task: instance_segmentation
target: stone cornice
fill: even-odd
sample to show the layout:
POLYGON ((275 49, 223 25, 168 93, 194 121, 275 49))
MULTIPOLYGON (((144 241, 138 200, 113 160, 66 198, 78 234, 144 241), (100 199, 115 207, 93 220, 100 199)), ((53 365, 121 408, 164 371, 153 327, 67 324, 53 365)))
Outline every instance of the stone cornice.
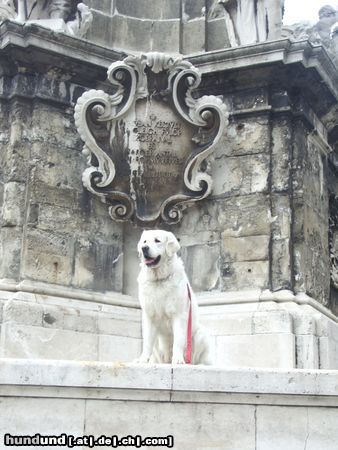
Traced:
MULTIPOLYGON (((104 292, 92 291, 69 287, 27 280, 17 282, 13 280, 0 279, 0 292, 4 293, 1 298, 13 298, 11 294, 15 293, 32 294, 28 301, 35 301, 34 295, 47 296, 58 298, 65 300, 78 300, 95 304, 126 307, 127 308, 140 309, 139 301, 131 296, 115 292, 104 292)), ((304 293, 300 293, 296 294, 289 290, 284 290, 273 292, 269 290, 253 289, 255 290, 247 290, 223 292, 218 291, 204 292, 200 292, 196 294, 197 301, 200 307, 239 305, 244 304, 259 304, 270 302, 301 305, 311 307, 314 311, 322 314, 338 324, 338 318, 327 308, 316 300, 304 293)))
POLYGON ((287 39, 280 40, 239 47, 188 55, 184 57, 198 67, 202 73, 207 74, 223 71, 265 66, 276 63, 281 63, 287 65, 301 63, 305 68, 316 67, 320 73, 325 73, 330 78, 332 82, 336 81, 333 90, 338 94, 338 70, 332 60, 323 46, 311 44, 308 40, 298 41, 291 41, 287 39))
MULTIPOLYGON (((93 81, 98 79, 105 80, 106 76, 106 71, 112 62, 123 59, 126 53, 98 45, 91 42, 72 37, 62 33, 58 33, 34 24, 23 25, 13 21, 6 21, 0 24, 0 51, 2 55, 12 58, 16 63, 49 67, 57 67, 68 71, 77 77, 93 81)), ((183 56, 185 60, 189 60, 193 64, 206 76, 219 72, 223 72, 276 65, 301 65, 305 69, 314 68, 320 76, 334 97, 338 100, 338 71, 325 49, 321 46, 315 46, 307 41, 292 42, 288 38, 276 41, 268 42, 251 45, 183 56)))
MULTIPOLYGON (((79 70, 84 78, 89 78, 94 75, 90 69, 94 72, 101 72, 103 81, 106 76, 106 70, 112 62, 122 59, 126 56, 126 52, 115 50, 84 40, 72 37, 62 33, 58 33, 34 24, 22 24, 12 21, 5 21, 0 24, 0 50, 3 56, 11 56, 24 64, 54 65, 75 72, 79 70), (82 72, 86 66, 88 70, 87 73, 82 72)), ((214 73, 279 64, 288 65, 300 64, 305 68, 315 68, 334 96, 338 99, 338 70, 327 53, 324 47, 312 45, 308 40, 291 42, 288 38, 280 40, 195 54, 185 55, 183 59, 188 60, 197 67, 205 75, 210 75, 214 73)))
MULTIPOLYGON (((224 95, 234 90, 249 89, 253 79, 256 85, 275 87, 289 90, 304 90, 309 106, 326 127, 327 122, 326 117, 335 116, 335 109, 338 102, 338 71, 324 47, 312 45, 309 41, 291 41, 287 39, 183 56, 199 69, 203 76, 202 88, 215 94, 224 95)), ((108 68, 112 62, 122 60, 126 53, 95 44, 91 42, 72 37, 62 33, 58 33, 34 24, 23 25, 14 21, 6 21, 0 24, 0 75, 12 77, 17 74, 24 77, 26 73, 48 74, 47 79, 53 72, 56 80, 79 85, 85 88, 96 87, 106 80, 108 68)), ((20 91, 20 85, 14 86, 14 92, 8 92, 8 83, 3 87, 2 97, 9 98, 13 96, 39 97, 59 103, 71 104, 81 92, 73 96, 71 89, 64 99, 55 98, 46 94, 46 89, 41 80, 35 80, 35 87, 32 85, 28 95, 20 91)), ((330 143, 334 146, 337 121, 329 122, 330 143)), ((307 118, 305 110, 298 112, 307 118)), ((256 107, 255 113, 259 112, 256 107)))
POLYGON ((324 47, 319 45, 315 46, 306 40, 293 42, 288 39, 278 40, 279 41, 266 42, 258 44, 203 53, 186 56, 185 58, 192 62, 205 76, 220 72, 236 71, 257 68, 264 68, 268 66, 276 66, 280 68, 283 66, 300 66, 304 69, 314 69, 325 84, 334 98, 338 101, 338 71, 324 47))
MULTIPOLYGON (((256 85, 281 87, 279 89, 287 89, 290 93, 294 90, 305 90, 308 103, 311 108, 321 120, 323 116, 324 126, 326 121, 324 117, 334 111, 338 101, 338 69, 323 46, 313 45, 308 40, 298 41, 291 41, 287 39, 240 47, 190 55, 185 57, 199 68, 204 77, 207 89, 216 83, 221 72, 225 80, 224 87, 231 92, 234 88, 239 89, 246 89, 254 79, 256 85)), ((336 125, 331 124, 333 129, 336 125)), ((303 111, 305 117, 307 112, 303 111)))
MULTIPOLYGON (((58 33, 34 24, 27 24, 23 25, 13 21, 5 21, 0 24, 0 56, 2 60, 6 56, 15 65, 33 66, 35 69, 39 68, 43 71, 47 70, 51 67, 57 67, 69 73, 74 77, 89 81, 98 80, 104 81, 106 77, 106 68, 114 61, 119 60, 126 56, 125 53, 113 50, 87 41, 72 37, 63 33, 58 33)), ((4 67, 1 72, 5 72, 4 67)))

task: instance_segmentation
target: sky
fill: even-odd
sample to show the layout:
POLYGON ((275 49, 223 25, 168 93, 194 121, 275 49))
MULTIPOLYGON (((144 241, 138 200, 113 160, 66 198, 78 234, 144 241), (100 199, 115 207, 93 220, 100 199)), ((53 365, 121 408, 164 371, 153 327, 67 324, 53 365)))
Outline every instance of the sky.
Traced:
POLYGON ((283 21, 285 25, 290 25, 302 21, 309 21, 315 23, 318 21, 318 11, 322 6, 326 5, 330 5, 338 9, 338 0, 285 0, 285 10, 284 17, 283 21))

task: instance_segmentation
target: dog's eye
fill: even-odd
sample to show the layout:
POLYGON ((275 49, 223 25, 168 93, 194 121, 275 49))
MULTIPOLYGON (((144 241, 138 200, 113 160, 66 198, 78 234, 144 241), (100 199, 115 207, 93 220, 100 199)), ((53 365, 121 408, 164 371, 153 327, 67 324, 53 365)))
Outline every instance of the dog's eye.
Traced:
POLYGON ((156 238, 155 241, 155 243, 160 243, 161 241, 160 240, 156 238))

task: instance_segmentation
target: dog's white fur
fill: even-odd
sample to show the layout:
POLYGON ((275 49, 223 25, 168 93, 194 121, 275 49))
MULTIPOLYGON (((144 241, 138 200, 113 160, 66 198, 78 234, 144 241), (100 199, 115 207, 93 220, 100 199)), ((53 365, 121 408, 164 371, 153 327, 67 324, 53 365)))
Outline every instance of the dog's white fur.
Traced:
POLYGON ((173 233, 161 230, 149 230, 143 232, 138 245, 138 250, 141 261, 141 270, 138 278, 139 290, 139 298, 142 310, 143 348, 142 355, 135 361, 142 363, 152 362, 161 363, 184 364, 187 341, 187 329, 189 309, 188 285, 191 292, 192 312, 192 364, 210 364, 209 347, 207 338, 198 323, 198 306, 190 287, 188 279, 184 269, 182 260, 178 257, 177 251, 181 248, 173 233))

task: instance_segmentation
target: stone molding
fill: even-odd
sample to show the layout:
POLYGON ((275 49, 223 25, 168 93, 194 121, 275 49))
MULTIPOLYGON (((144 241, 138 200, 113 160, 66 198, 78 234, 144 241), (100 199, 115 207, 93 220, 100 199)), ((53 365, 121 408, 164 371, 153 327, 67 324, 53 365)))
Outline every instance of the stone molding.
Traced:
MULTIPOLYGON (((301 63, 305 67, 316 67, 322 73, 326 72, 333 79, 331 83, 334 89, 338 90, 334 81, 338 78, 337 69, 327 52, 321 45, 313 45, 307 40, 293 42, 288 39, 280 39, 280 40, 255 44, 241 47, 210 51, 203 53, 184 55, 183 60, 189 61, 200 70, 202 74, 211 73, 219 71, 238 69, 250 66, 255 67, 280 62, 287 64, 301 63)), ((54 51, 57 50, 61 57, 66 55, 68 49, 68 56, 80 60, 85 64, 91 56, 91 64, 96 64, 107 70, 112 61, 121 59, 125 52, 109 48, 90 42, 79 40, 63 34, 53 33, 35 24, 22 24, 10 21, 5 21, 0 24, 0 34, 1 40, 0 49, 4 49, 10 46, 25 48, 29 47, 54 51), (88 52, 85 58, 83 52, 88 52)))
POLYGON ((232 305, 264 303, 268 302, 285 303, 309 306, 315 311, 320 313, 337 323, 338 323, 338 317, 334 315, 331 311, 316 300, 304 293, 298 293, 296 294, 289 290, 282 290, 274 292, 267 290, 247 290, 229 292, 199 293, 197 295, 198 302, 200 306, 232 305))
MULTIPOLYGON (((280 39, 280 40, 235 48, 211 51, 203 53, 185 55, 183 59, 191 62, 202 74, 209 74, 220 71, 239 69, 251 66, 255 67, 264 66, 275 63, 282 63, 287 65, 299 63, 307 68, 314 67, 323 77, 334 93, 338 93, 338 71, 324 48, 319 45, 313 45, 307 40, 293 42, 288 39, 280 39)), ((9 21, 5 21, 0 24, 0 50, 6 50, 6 55, 11 50, 29 48, 34 51, 31 55, 31 59, 40 50, 49 51, 82 63, 83 67, 71 67, 79 75, 90 60, 91 65, 96 65, 106 72, 112 61, 119 61, 127 54, 122 51, 110 49, 97 44, 76 39, 63 34, 52 33, 48 30, 33 24, 22 24, 9 21)), ((59 58, 60 65, 63 58, 59 58)), ((42 55, 36 55, 41 59, 42 55)))
MULTIPOLYGON (((214 291, 196 293, 198 303, 202 310, 203 315, 203 307, 218 306, 224 305, 261 304, 272 302, 283 304, 293 304, 310 307, 313 312, 317 312, 322 314, 336 323, 338 323, 338 317, 333 314, 330 310, 314 299, 305 293, 300 293, 296 294, 289 290, 282 290, 274 292, 267 290, 256 289, 252 290, 248 290, 224 292, 214 291)), ((17 293, 23 293, 41 295, 46 295, 67 300, 68 299, 115 306, 121 306, 136 309, 140 309, 139 302, 131 296, 113 292, 96 292, 48 284, 49 283, 36 282, 28 280, 17 282, 13 280, 2 279, 0 282, 0 292, 17 293)))
POLYGON ((139 309, 140 307, 138 301, 136 301, 130 296, 115 292, 94 292, 87 290, 83 290, 76 288, 72 288, 27 280, 25 280, 18 282, 11 280, 0 280, 0 292, 21 293, 44 295, 65 299, 73 300, 77 300, 94 303, 105 304, 115 306, 119 306, 139 309))
POLYGON ((333 94, 338 98, 338 71, 324 47, 320 45, 313 45, 307 40, 292 42, 288 39, 282 39, 275 41, 229 49, 212 51, 200 54, 185 56, 204 74, 209 74, 220 71, 258 67, 280 62, 286 65, 300 64, 305 68, 314 68, 321 76, 333 94))
MULTIPOLYGON (((4 55, 19 64, 29 64, 36 63, 40 67, 55 67, 67 70, 71 68, 70 79, 92 80, 94 79, 103 81, 106 76, 106 71, 113 61, 121 60, 126 55, 123 51, 114 50, 86 41, 75 39, 65 34, 55 33, 33 24, 27 24, 23 25, 12 21, 5 21, 0 24, 0 49, 4 55), (28 58, 27 48, 31 49, 28 58)), ((192 54, 184 56, 183 61, 189 61, 199 70, 202 75, 211 75, 216 72, 230 71, 244 69, 249 67, 254 69, 281 63, 285 65, 299 65, 306 69, 313 68, 318 73, 333 96, 338 99, 338 71, 323 46, 315 46, 306 40, 292 43, 288 38, 275 41, 229 49, 212 51, 201 54, 192 54)), ((7 62, 6 72, 10 69, 7 62)))
MULTIPOLYGON (((21 77, 27 76, 22 71, 18 74, 18 68, 23 67, 29 69, 34 63, 40 78, 34 82, 35 89, 34 93, 38 98, 42 88, 44 99, 72 105, 85 89, 93 86, 93 80, 100 85, 105 80, 108 67, 115 61, 120 61, 127 55, 123 52, 109 49, 99 45, 70 37, 62 33, 52 33, 48 30, 33 24, 21 24, 11 21, 5 21, 0 24, 0 51, 4 58, 2 66, 5 76, 13 77, 17 74, 21 77), (50 72, 61 73, 63 84, 69 85, 71 95, 61 99, 54 99, 52 94, 48 96, 52 89, 45 89, 45 85, 53 81, 50 77, 50 72), (46 83, 43 74, 48 74, 46 83)), ((315 46, 307 41, 292 42, 287 39, 235 48, 207 52, 202 54, 191 54, 184 57, 182 61, 190 61, 204 77, 203 85, 208 85, 209 79, 214 87, 213 75, 218 72, 228 72, 230 77, 234 71, 252 72, 265 83, 266 67, 276 68, 276 76, 287 70, 285 76, 291 87, 294 81, 303 77, 311 95, 310 107, 321 108, 313 112, 325 123, 329 121, 330 130, 336 127, 335 105, 338 98, 338 71, 323 46, 315 46), (309 73, 316 73, 317 81, 304 79, 309 73), (316 98, 324 97, 328 100, 325 104, 316 102, 316 98), (291 79, 289 67, 295 72, 291 79)), ((301 114, 311 124, 314 115, 304 107, 294 111, 292 106, 278 108, 278 104, 259 106, 255 109, 247 110, 230 110, 230 116, 236 115, 238 117, 255 114, 301 114)), ((2 97, 11 98, 11 93, 6 91, 12 83, 4 83, 2 97)), ((18 88, 23 83, 17 83, 15 95, 25 97, 26 93, 18 88)), ((219 92, 224 96, 224 91, 219 92)))
MULTIPOLYGON (((55 67, 63 69, 71 73, 71 77, 75 78, 81 75, 81 79, 87 79, 91 81, 95 79, 104 81, 107 69, 112 62, 121 59, 125 53, 108 48, 103 47, 97 44, 77 39, 71 36, 61 33, 56 33, 32 23, 27 23, 23 24, 11 21, 5 21, 0 24, 0 50, 4 56, 11 58, 17 64, 27 64, 30 66, 35 63, 39 68, 46 67, 50 68, 55 67), (30 49, 29 54, 26 49, 30 49)), ((10 67, 7 67, 7 72, 10 67)))

